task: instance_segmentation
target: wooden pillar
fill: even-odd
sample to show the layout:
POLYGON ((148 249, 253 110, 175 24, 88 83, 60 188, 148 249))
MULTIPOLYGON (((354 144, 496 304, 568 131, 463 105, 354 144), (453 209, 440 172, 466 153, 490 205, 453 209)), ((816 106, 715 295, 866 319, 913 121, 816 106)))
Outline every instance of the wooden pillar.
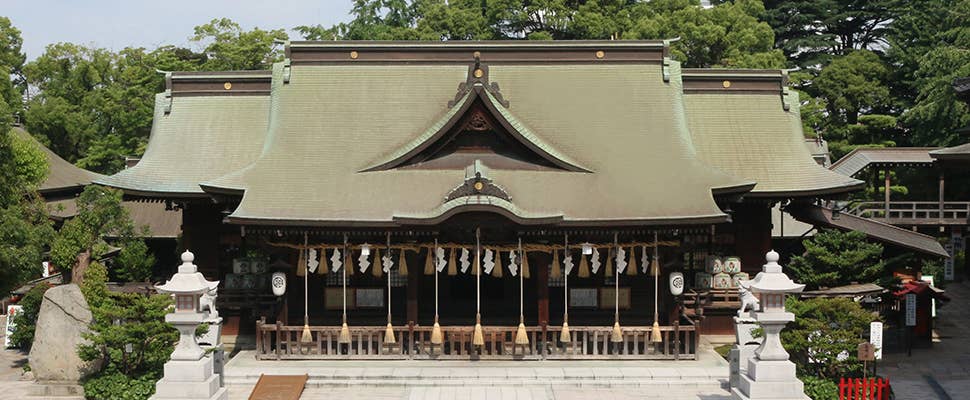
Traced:
POLYGON ((409 268, 407 280, 406 297, 407 308, 406 313, 406 317, 408 322, 418 323, 418 309, 419 286, 421 275, 423 274, 424 264, 422 263, 416 264, 412 262, 415 260, 409 260, 408 264, 409 268), (416 267, 411 267, 416 265, 416 267))
POLYGON ((887 167, 884 171, 884 218, 889 219, 890 201, 891 170, 887 167))
POLYGON ((550 256, 544 253, 534 253, 530 260, 531 275, 536 284, 537 302, 537 306, 538 310, 537 315, 539 325, 547 324, 549 320, 549 288, 548 284, 550 256))
POLYGON ((943 219, 943 188, 944 184, 943 173, 943 168, 944 167, 940 166, 940 193, 939 197, 940 201, 940 219, 943 219))
POLYGON ((734 241, 737 255, 741 258, 743 271, 747 272, 753 276, 760 271, 762 266, 765 262, 765 255, 771 248, 771 207, 769 203, 749 202, 733 205, 734 212, 732 216, 735 235, 734 241))

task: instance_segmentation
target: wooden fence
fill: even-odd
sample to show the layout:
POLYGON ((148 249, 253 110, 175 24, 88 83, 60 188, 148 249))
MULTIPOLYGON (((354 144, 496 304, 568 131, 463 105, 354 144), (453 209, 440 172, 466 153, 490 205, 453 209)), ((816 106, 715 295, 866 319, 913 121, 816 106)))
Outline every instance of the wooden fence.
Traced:
POLYGON ((338 343, 340 326, 310 326, 312 340, 308 343, 300 343, 303 327, 271 324, 259 320, 257 324, 256 341, 257 358, 267 360, 358 359, 507 359, 519 360, 560 359, 695 359, 698 336, 694 325, 660 326, 662 342, 654 343, 650 341, 651 326, 624 327, 622 342, 611 342, 612 327, 570 326, 571 341, 565 344, 559 341, 561 326, 527 327, 529 345, 514 345, 515 326, 487 326, 483 328, 485 346, 472 346, 473 326, 442 326, 444 341, 439 346, 431 343, 431 326, 394 326, 396 344, 384 344, 385 326, 350 327, 351 343, 338 343))

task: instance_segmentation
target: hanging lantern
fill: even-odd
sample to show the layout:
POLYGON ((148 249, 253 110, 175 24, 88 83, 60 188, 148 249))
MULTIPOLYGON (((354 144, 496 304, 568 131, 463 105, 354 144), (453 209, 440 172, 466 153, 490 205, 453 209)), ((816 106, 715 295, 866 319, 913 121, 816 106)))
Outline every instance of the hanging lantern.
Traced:
POLYGON ((282 272, 275 272, 272 274, 271 281, 272 291, 275 296, 282 296, 285 294, 287 285, 286 274, 282 272))
POLYGON ((679 272, 671 272, 669 275, 669 286, 671 295, 676 296, 680 296, 683 292, 685 283, 683 273, 679 272))

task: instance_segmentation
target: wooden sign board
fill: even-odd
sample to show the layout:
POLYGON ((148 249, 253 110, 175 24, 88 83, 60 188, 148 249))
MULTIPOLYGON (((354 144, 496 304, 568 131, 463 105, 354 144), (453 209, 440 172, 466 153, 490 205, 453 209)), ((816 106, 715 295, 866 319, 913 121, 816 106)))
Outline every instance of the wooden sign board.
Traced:
MULTIPOLYGON (((343 292, 341 287, 326 287, 324 293, 324 302, 326 310, 341 310, 343 307, 343 292)), ((346 305, 348 310, 356 309, 356 293, 354 288, 347 288, 346 299, 347 303, 346 305)))
POLYGON ((880 360, 882 359, 883 335, 883 323, 876 321, 870 323, 870 343, 872 343, 875 348, 875 359, 880 360))
POLYGON ((916 326, 917 302, 917 298, 916 294, 912 293, 908 293, 905 297, 905 326, 916 326))
POLYGON ((587 308, 596 308, 598 303, 597 294, 598 292, 596 288, 570 288, 569 301, 570 307, 587 308))
POLYGON ((871 361, 875 360, 875 346, 871 343, 865 342, 858 345, 858 359, 861 361, 871 361))
POLYGON ((600 288, 599 293, 599 308, 604 309, 614 309, 615 305, 615 301, 618 296, 619 303, 619 309, 630 309, 631 303, 630 293, 630 288, 626 287, 621 287, 617 296, 614 288, 600 288))

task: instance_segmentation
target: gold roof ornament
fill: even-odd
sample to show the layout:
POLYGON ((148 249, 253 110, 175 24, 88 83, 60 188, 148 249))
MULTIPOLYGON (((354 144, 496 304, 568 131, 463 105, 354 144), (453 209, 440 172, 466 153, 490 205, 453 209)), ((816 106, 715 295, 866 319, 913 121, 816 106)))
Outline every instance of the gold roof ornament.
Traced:
POLYGON ((231 90, 232 88, 232 83, 230 82, 225 82, 223 85, 224 89, 227 90, 231 90))

